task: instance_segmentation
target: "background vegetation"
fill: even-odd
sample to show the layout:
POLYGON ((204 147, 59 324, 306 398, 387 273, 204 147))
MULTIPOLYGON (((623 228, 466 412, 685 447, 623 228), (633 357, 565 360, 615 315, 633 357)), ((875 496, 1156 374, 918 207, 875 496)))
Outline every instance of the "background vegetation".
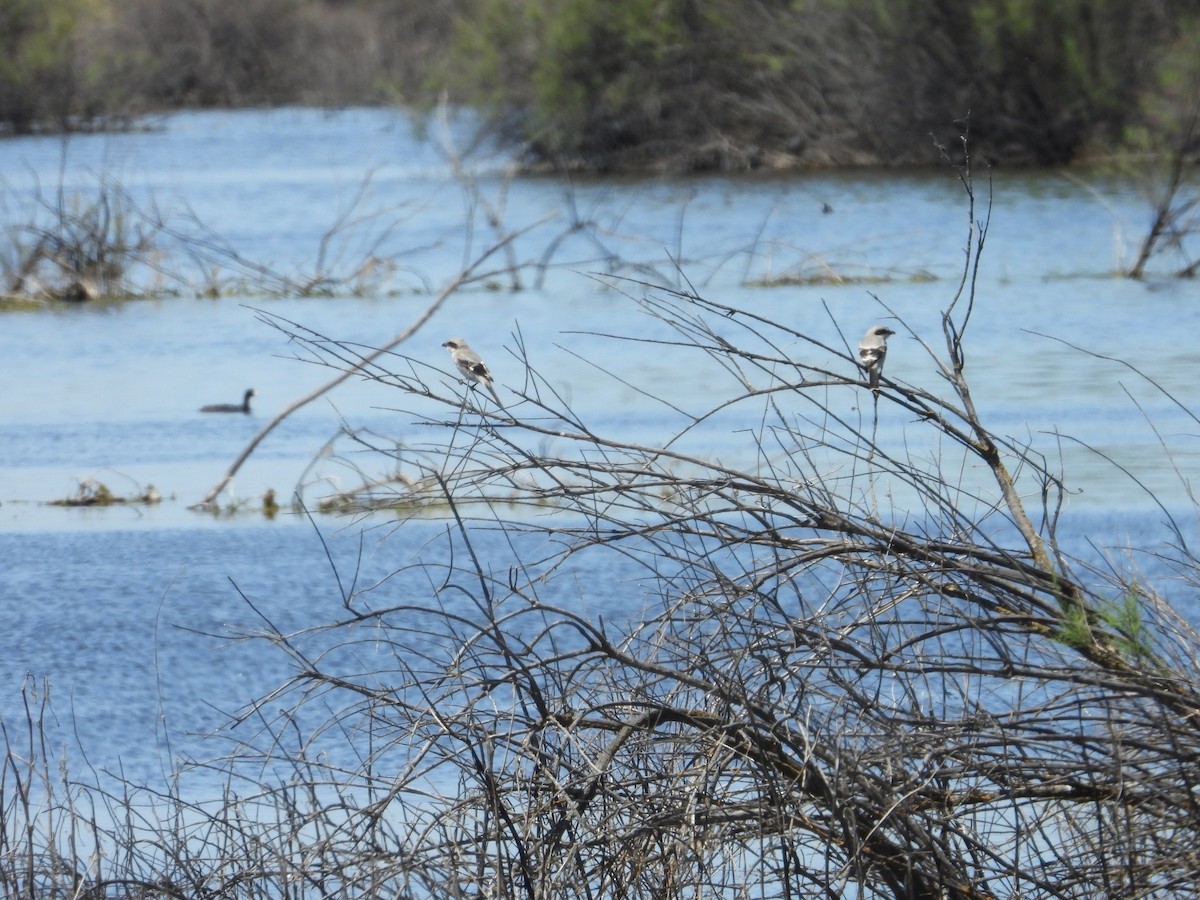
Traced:
POLYGON ((138 113, 189 106, 404 103, 420 107, 441 96, 480 107, 498 133, 525 146, 529 163, 607 169, 695 169, 928 162, 930 133, 952 138, 955 120, 970 114, 976 149, 992 159, 1048 165, 1133 146, 1194 116, 1197 106, 1195 37, 1200 7, 1194 0, 1065 0, 1051 4, 1027 0, 895 0, 448 0, 438 3, 364 0, 0 0, 0 127, 10 133, 119 125, 138 113))
POLYGON ((385 0, 0 0, 0 35, 5 57, 0 63, 0 127, 11 133, 118 125, 140 113, 190 107, 292 104, 365 104, 414 99, 430 61, 448 41, 452 19, 462 3, 458 0, 435 3, 393 3, 385 0))

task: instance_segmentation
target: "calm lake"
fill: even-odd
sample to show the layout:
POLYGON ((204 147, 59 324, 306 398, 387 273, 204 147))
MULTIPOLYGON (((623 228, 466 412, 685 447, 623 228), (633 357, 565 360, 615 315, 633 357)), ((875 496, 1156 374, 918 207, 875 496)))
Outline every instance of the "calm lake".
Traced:
MULTIPOLYGON (((427 440, 392 389, 354 379, 293 415, 263 441, 221 499, 238 514, 206 515, 191 510, 272 415, 333 376, 267 320, 292 322, 338 341, 378 347, 415 320, 450 277, 496 239, 487 212, 517 237, 484 266, 488 274, 452 298, 400 351, 453 377, 442 341, 461 334, 486 357, 503 389, 520 339, 541 372, 594 427, 647 442, 666 440, 669 426, 643 389, 700 405, 712 389, 676 357, 600 336, 643 333, 647 319, 636 303, 649 284, 690 285, 706 297, 781 319, 836 347, 892 313, 937 347, 940 315, 957 288, 968 227, 964 191, 951 170, 634 180, 509 177, 504 156, 484 150, 465 156, 457 177, 449 149, 470 144, 465 122, 419 132, 397 112, 281 110, 182 114, 133 134, 0 141, 1 211, 6 229, 42 220, 54 205, 92 203, 105 179, 164 222, 158 254, 133 275, 163 298, 0 312, 0 572, 0 715, 11 730, 25 720, 22 685, 48 683, 56 716, 49 726, 75 763, 151 781, 183 758, 221 753, 201 740, 232 712, 289 677, 288 661, 257 643, 224 640, 263 627, 240 593, 286 629, 319 624, 340 609, 338 574, 352 572, 398 597, 429 589, 417 575, 386 576, 432 552, 441 522, 281 514, 271 521, 256 511, 269 488, 284 502, 298 489, 308 502, 353 485, 370 462, 338 435, 353 428, 406 443, 427 440), (77 509, 46 505, 97 481, 127 496, 154 486, 165 498, 159 505, 77 509), (238 401, 250 386, 257 390, 251 415, 203 415, 202 404, 238 401), (295 286, 324 280, 335 296, 300 297, 295 286), (624 385, 599 376, 581 357, 620 373, 624 385)), ((989 234, 968 343, 975 402, 991 427, 1057 460, 1071 493, 1062 528, 1069 547, 1126 545, 1153 551, 1169 538, 1155 494, 1194 532, 1188 485, 1200 472, 1200 425, 1179 408, 1195 402, 1200 284, 1156 276, 1139 283, 1115 277, 1148 227, 1150 209, 1138 184, 1085 172, 995 172, 989 234)), ((940 392, 938 372, 913 338, 898 333, 888 355, 888 376, 940 392)), ((609 620, 640 614, 617 587, 626 573, 604 572, 587 602, 609 620)), ((710 452, 736 457, 743 438, 727 432, 701 436, 710 452)), ((1163 588, 1195 622, 1200 610, 1190 588, 1163 588)), ((977 173, 981 217, 988 176, 977 173)), ((899 436, 913 423, 891 422, 899 436)))

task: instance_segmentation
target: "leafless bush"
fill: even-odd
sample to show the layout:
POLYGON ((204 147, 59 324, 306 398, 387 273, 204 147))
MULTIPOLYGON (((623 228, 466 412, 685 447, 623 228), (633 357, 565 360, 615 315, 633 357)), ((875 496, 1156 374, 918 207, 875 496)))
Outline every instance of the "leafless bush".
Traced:
MULTIPOLYGON (((1200 638, 1143 577, 1094 569, 1059 545, 1061 482, 1034 448, 992 432, 977 413, 965 374, 977 268, 988 232, 965 169, 971 237, 961 283, 942 315, 942 349, 913 333, 946 384, 946 395, 887 379, 873 398, 847 349, 822 344, 792 327, 691 293, 618 282, 653 320, 637 340, 650 352, 680 352, 690 377, 727 387, 704 412, 688 413, 665 392, 656 398, 685 424, 653 445, 599 433, 554 392, 523 347, 524 382, 503 410, 456 391, 414 358, 368 372, 408 395, 430 438, 410 457, 451 521, 442 550, 422 563, 429 599, 347 587, 340 619, 311 634, 268 633, 293 656, 299 674, 270 704, 291 700, 286 718, 263 722, 264 746, 277 747, 313 706, 336 710, 304 735, 356 735, 371 747, 359 766, 339 770, 338 818, 360 846, 378 849, 371 876, 399 891, 514 897, 721 895, 911 897, 1189 897, 1199 888, 1195 799, 1200 788, 1200 638), (596 614, 603 572, 641 572, 622 584, 632 622, 596 614), (723 462, 699 451, 707 428, 739 429, 746 453, 723 462), (920 424, 901 447, 878 435, 877 422, 898 415, 920 424), (831 396, 857 391, 859 413, 848 418, 831 396), (592 585, 571 599, 555 575, 592 585), (512 557, 484 555, 500 534, 512 557)), ((336 363, 344 349, 297 334, 336 363)), ((595 377, 622 378, 593 362, 595 377)))
POLYGON ((134 292, 129 270, 139 264, 155 269, 163 223, 139 207, 127 190, 111 178, 99 177, 93 195, 82 191, 70 192, 61 186, 51 196, 40 192, 33 198, 33 207, 26 220, 9 225, 3 263, 6 293, 41 298, 88 300, 103 296, 123 296, 134 292))
MULTIPOLYGON (((348 873, 371 868, 372 853, 346 842, 330 802, 341 788, 324 767, 312 767, 300 749, 289 757, 286 775, 268 792, 247 781, 229 776, 203 803, 184 798, 177 780, 160 787, 137 786, 115 778, 85 783, 71 776, 47 738, 54 718, 46 685, 27 683, 24 692, 26 719, 22 724, 0 722, 4 751, 0 759, 0 896, 33 900, 132 898, 294 898, 336 895, 338 883, 346 883, 345 896, 354 893, 348 873)), ((399 835, 388 835, 391 845, 399 845, 399 835)))
POLYGON ((187 294, 214 296, 240 291, 291 296, 354 296, 404 289, 429 290, 428 276, 406 262, 407 258, 429 247, 406 247, 399 253, 387 245, 412 212, 405 204, 372 205, 372 177, 367 172, 352 197, 336 213, 317 240, 310 259, 289 268, 253 258, 190 211, 165 213, 152 198, 140 202, 129 189, 110 176, 98 175, 94 189, 71 189, 61 184, 51 192, 38 189, 22 204, 15 190, 2 194, 8 220, 0 253, 0 275, 5 295, 35 299, 83 300, 187 294))
POLYGON ((1170 254, 1183 262, 1173 273, 1177 277, 1195 277, 1200 270, 1200 259, 1194 258, 1190 251, 1200 230, 1200 192, 1195 175, 1197 160, 1200 155, 1200 89, 1194 94, 1195 104, 1189 116, 1182 120, 1175 146, 1167 148, 1161 155, 1154 156, 1144 167, 1151 185, 1147 192, 1151 210, 1151 222, 1139 246, 1135 260, 1126 273, 1129 278, 1143 278, 1152 259, 1170 254))
MULTIPOLYGON (((518 346, 526 370, 504 409, 489 405, 417 359, 365 352, 297 329, 295 339, 335 365, 390 383, 415 417, 408 455, 447 526, 409 566, 368 587, 343 577, 334 620, 295 632, 254 601, 263 639, 291 658, 296 677, 237 718, 227 772, 252 779, 213 808, 185 807, 144 843, 115 828, 134 880, 158 859, 154 889, 168 896, 684 897, 1192 897, 1200 886, 1196 798, 1200 789, 1200 638, 1143 577, 1094 569, 1059 544, 1061 482, 1034 448, 991 431, 976 410, 966 375, 977 268, 989 232, 964 169, 971 235, 959 289, 945 304, 940 341, 910 332, 946 385, 942 394, 886 377, 873 395, 848 348, 824 344, 790 326, 687 292, 615 281, 650 317, 633 337, 647 352, 679 354, 690 377, 712 385, 705 410, 691 412, 661 384, 655 399, 683 424, 652 444, 601 432, 573 409, 538 371, 536 354, 518 346), (715 433, 744 437, 743 452, 706 453, 715 433), (879 424, 899 417, 913 424, 900 444, 879 424)), ((414 518, 398 526, 391 547, 430 531, 414 518)), ((588 371, 631 388, 596 358, 588 371)), ((1197 561, 1181 543, 1180 563, 1193 574, 1197 561)), ((30 839, 9 838, 19 860, 30 839)))

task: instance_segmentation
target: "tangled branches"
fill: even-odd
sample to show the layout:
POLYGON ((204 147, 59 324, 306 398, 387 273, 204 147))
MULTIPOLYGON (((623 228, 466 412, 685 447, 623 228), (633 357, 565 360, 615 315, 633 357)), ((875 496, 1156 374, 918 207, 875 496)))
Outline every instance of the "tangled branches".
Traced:
MULTIPOLYGON (((453 385, 417 359, 373 356, 298 329, 291 336, 328 361, 396 386, 429 439, 406 458, 421 469, 425 514, 445 510, 449 529, 417 555, 428 596, 398 600, 381 586, 343 593, 344 617, 315 634, 272 634, 298 663, 287 721, 264 726, 273 749, 315 698, 337 710, 316 731, 371 736, 361 764, 339 772, 338 839, 376 852, 341 872, 342 884, 448 896, 692 896, 709 892, 784 897, 1189 897, 1199 886, 1196 823, 1200 781, 1200 638, 1146 582, 1098 573, 1058 544, 1061 483, 1034 450, 992 431, 976 410, 965 374, 977 266, 988 232, 965 172, 971 232, 961 284, 942 315, 942 349, 917 338, 948 388, 944 395, 887 378, 873 397, 851 353, 779 322, 693 293, 615 281, 652 319, 642 335, 611 338, 684 355, 688 377, 713 386, 700 413, 664 393, 657 398, 684 423, 657 443, 633 441, 589 424, 540 373, 524 347, 525 382, 501 408, 453 385), (703 452, 716 432, 745 441, 739 454, 703 452), (899 444, 877 426, 888 415, 916 422, 899 444), (843 413, 846 394, 859 397, 856 415, 843 413)), ((628 382, 596 361, 591 369, 627 388, 628 382)))

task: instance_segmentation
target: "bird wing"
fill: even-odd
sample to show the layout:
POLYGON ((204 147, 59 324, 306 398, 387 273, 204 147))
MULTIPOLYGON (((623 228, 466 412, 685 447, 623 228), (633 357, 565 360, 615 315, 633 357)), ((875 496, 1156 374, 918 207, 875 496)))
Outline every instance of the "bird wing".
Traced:
POLYGON ((860 346, 860 358, 864 367, 870 369, 877 367, 882 364, 886 350, 882 347, 860 346))

